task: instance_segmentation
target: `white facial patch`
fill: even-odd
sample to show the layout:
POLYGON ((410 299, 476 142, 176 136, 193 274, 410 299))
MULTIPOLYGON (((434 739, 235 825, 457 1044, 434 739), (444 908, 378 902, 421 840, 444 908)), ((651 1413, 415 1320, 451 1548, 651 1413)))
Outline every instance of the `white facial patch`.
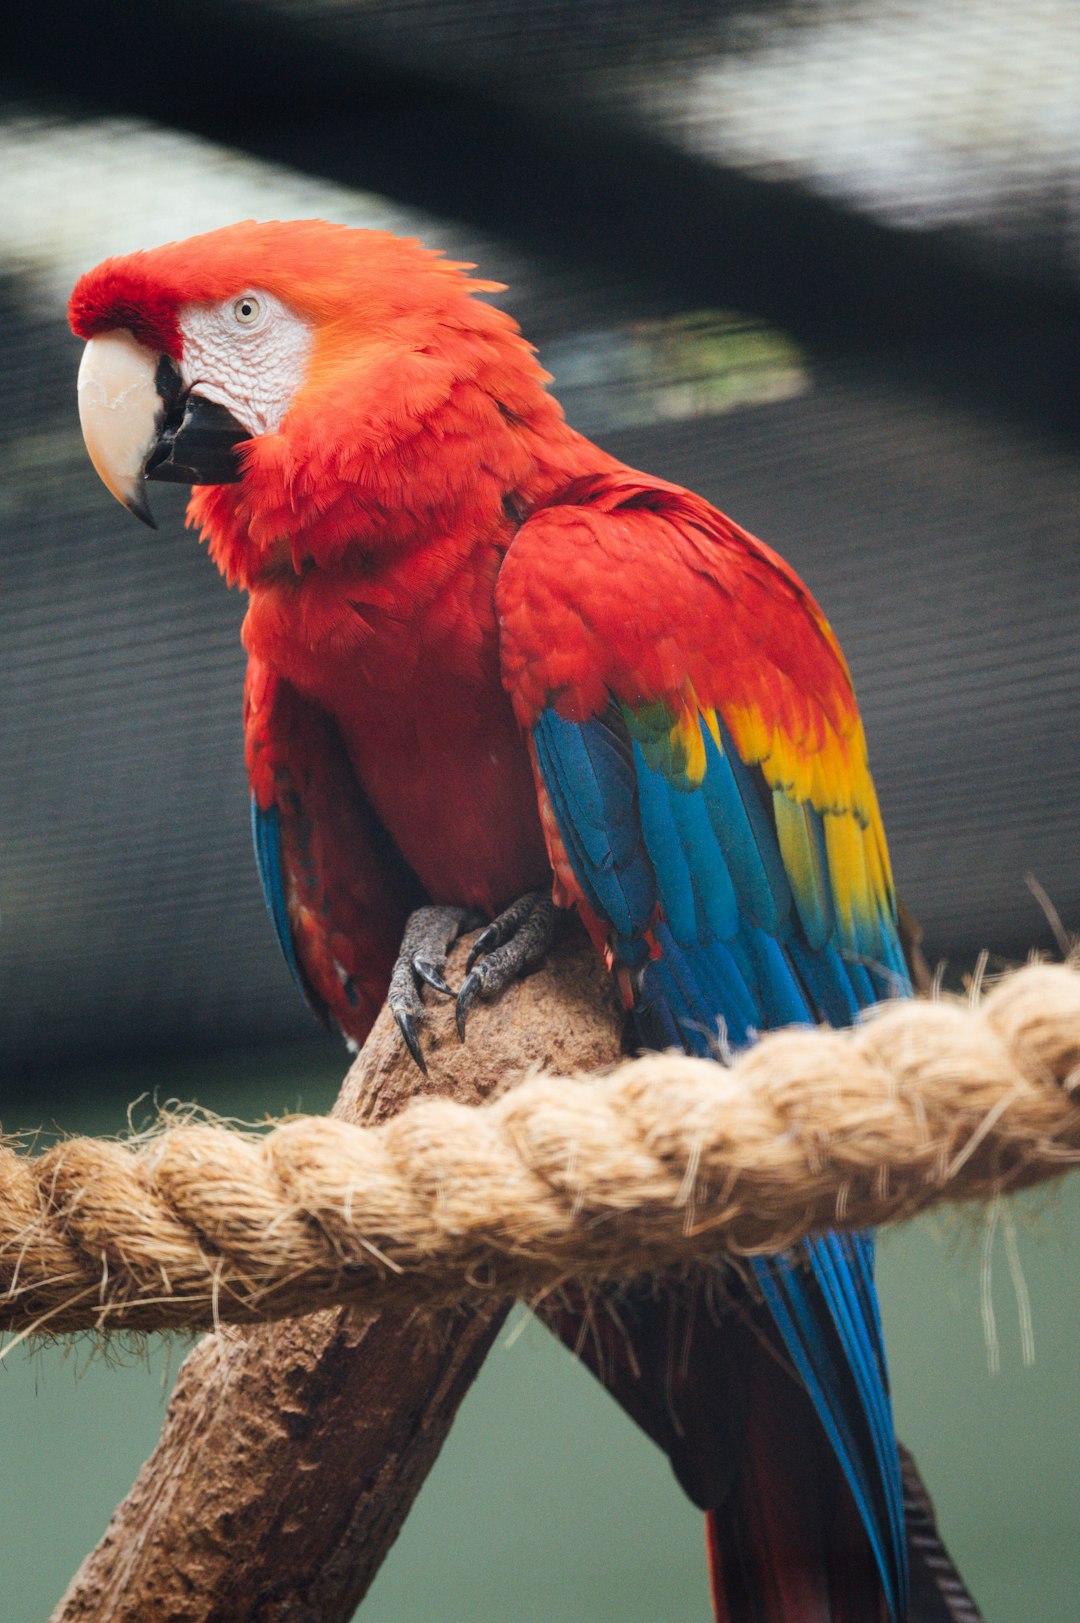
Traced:
POLYGON ((304 380, 313 341, 311 325, 266 291, 250 288, 218 304, 187 304, 178 314, 183 347, 180 369, 185 385, 207 400, 223 405, 253 437, 277 431, 304 380))

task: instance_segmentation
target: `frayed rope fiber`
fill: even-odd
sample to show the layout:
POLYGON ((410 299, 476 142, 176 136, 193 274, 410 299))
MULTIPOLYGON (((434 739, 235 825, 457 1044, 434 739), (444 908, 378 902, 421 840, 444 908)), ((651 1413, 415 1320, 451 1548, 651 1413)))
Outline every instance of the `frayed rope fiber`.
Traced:
POLYGON ((260 1135, 204 1123, 179 1124, 133 1144, 73 1138, 34 1158, 0 1145, 0 1326, 49 1334, 85 1330, 182 1328, 281 1317, 344 1302, 371 1311, 538 1295, 567 1281, 619 1280, 692 1259, 782 1251, 824 1227, 872 1227, 907 1217, 939 1201, 981 1200, 1046 1179, 1080 1163, 1080 972, 1061 965, 1033 965, 1004 977, 976 1007, 948 1000, 888 1004, 851 1032, 790 1030, 769 1035, 729 1067, 669 1054, 647 1056, 594 1080, 533 1078, 492 1104, 477 1109, 438 1099, 419 1100, 379 1127, 361 1128, 328 1118, 297 1118, 260 1135))

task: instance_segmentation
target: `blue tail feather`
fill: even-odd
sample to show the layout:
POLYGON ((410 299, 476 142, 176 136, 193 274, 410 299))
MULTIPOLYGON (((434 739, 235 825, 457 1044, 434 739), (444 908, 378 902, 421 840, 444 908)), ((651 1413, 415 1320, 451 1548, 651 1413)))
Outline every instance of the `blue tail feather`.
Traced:
POLYGON ((839 1266, 825 1238, 808 1242, 809 1273, 785 1258, 753 1258, 753 1270, 788 1353, 805 1384, 850 1487, 872 1547, 892 1616, 899 1621, 906 1614, 906 1574, 901 1481, 888 1394, 881 1380, 879 1358, 870 1346, 861 1312, 861 1291, 853 1283, 851 1265, 839 1266), (868 1469, 866 1442, 859 1436, 865 1424, 876 1470, 868 1469), (846 1375, 853 1379, 859 1405, 853 1409, 846 1375), (837 1361, 833 1338, 838 1337, 845 1356, 842 1364, 837 1361))

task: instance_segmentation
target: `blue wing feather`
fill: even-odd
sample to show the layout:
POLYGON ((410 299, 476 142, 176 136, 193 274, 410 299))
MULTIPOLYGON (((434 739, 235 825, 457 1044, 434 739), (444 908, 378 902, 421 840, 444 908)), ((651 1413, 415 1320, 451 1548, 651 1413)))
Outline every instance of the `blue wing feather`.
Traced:
POLYGON ((251 825, 256 862, 264 898, 278 943, 294 981, 309 1005, 319 1018, 326 1021, 326 1008, 313 992, 299 963, 288 918, 281 850, 280 814, 276 806, 261 810, 253 794, 251 800, 251 825))
POLYGON ((664 900, 664 910, 677 940, 689 943, 696 942, 698 936, 694 889, 689 865, 669 803, 669 780, 645 764, 639 745, 635 741, 634 750, 640 822, 646 849, 655 874, 657 890, 664 900))
MULTIPOLYGON (((705 772, 696 786, 664 756, 665 741, 643 750, 632 711, 573 724, 547 710, 534 730, 538 766, 574 872, 591 907, 612 925, 614 951, 637 970, 636 1018, 644 1041, 664 1046, 676 1042, 695 1055, 717 1055, 721 1032, 736 1049, 770 1026, 821 1021, 844 1025, 883 994, 908 988, 894 921, 879 914, 880 958, 871 966, 859 961, 862 938, 839 941, 822 815, 778 790, 770 794, 722 730, 720 748, 704 727, 705 772), (781 854, 778 823, 814 882, 793 892, 781 854)), ((874 1553, 893 1619, 906 1615, 906 1554, 901 1487, 874 1281, 872 1236, 825 1235, 809 1242, 797 1257, 754 1259, 753 1270, 778 1332, 810 1395, 851 1489, 874 1553)))
POLYGON ((646 857, 636 812, 633 770, 610 730, 600 720, 583 727, 565 721, 549 710, 539 719, 533 735, 540 770, 576 871, 596 912, 610 921, 618 934, 630 940, 644 930, 656 904, 656 884, 646 857))
POLYGON ((723 723, 718 721, 723 750, 718 748, 708 727, 702 729, 707 768, 700 792, 713 829, 727 854, 742 911, 751 923, 777 936, 785 932, 792 905, 792 894, 767 813, 749 769, 743 764, 723 723))
POLYGON ((838 1027, 850 1024, 862 1008, 874 1001, 875 995, 869 976, 860 964, 846 962, 837 952, 813 952, 803 940, 792 938, 786 944, 787 953, 797 974, 806 988, 809 1001, 827 1023, 838 1027))

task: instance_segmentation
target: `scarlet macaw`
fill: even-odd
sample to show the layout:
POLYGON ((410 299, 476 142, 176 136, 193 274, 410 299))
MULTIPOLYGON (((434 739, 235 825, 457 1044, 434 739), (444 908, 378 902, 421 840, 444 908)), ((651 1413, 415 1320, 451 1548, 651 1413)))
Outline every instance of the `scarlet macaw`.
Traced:
MULTIPOLYGON (((474 296, 497 288, 411 241, 312 221, 239 225, 104 263, 78 281, 69 306, 73 330, 87 341, 78 385, 89 454, 112 493, 150 523, 143 478, 193 482, 189 515, 226 579, 248 592, 245 727, 257 857, 274 925, 292 973, 311 1002, 359 1043, 387 994, 421 1064, 422 983, 446 993, 445 952, 471 914, 490 919, 457 1002, 461 1028, 473 997, 494 994, 545 949, 555 906, 576 909, 613 971, 642 1043, 710 1055, 788 1022, 848 1023, 870 1002, 909 990, 886 846, 849 673, 832 632, 807 589, 781 558, 695 494, 622 465, 567 426, 532 350, 508 315, 474 296)), ((757 1259, 715 1312, 700 1291, 627 1292, 618 1305, 628 1338, 606 1375, 627 1407, 668 1450, 684 1487, 707 1512, 716 1616, 737 1623, 899 1622, 908 1612, 904 1514, 869 1236, 823 1234, 792 1255, 757 1259)))

